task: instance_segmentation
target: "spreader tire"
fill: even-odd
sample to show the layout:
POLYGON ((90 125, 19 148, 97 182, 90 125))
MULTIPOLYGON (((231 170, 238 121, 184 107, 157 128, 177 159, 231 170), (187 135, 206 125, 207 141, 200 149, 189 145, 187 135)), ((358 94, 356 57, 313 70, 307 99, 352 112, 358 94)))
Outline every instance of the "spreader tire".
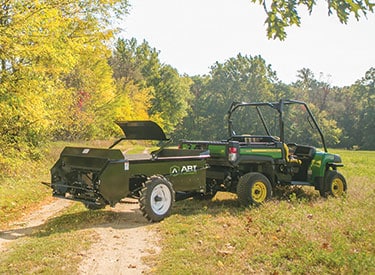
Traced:
POLYGON ((141 191, 141 195, 139 199, 140 209, 144 217, 148 220, 152 222, 158 222, 162 220, 170 215, 175 198, 175 193, 173 189, 172 185, 165 177, 161 176, 152 176, 146 182, 144 187, 141 191))
POLYGON ((347 184, 345 179, 343 175, 338 172, 334 170, 328 170, 325 175, 323 187, 319 190, 321 196, 326 197, 328 196, 339 197, 343 196, 346 193, 347 189, 347 184))
POLYGON ((245 206, 253 205, 257 206, 260 205, 271 198, 272 192, 272 188, 270 182, 267 177, 260 173, 252 172, 254 173, 249 173, 242 176, 239 180, 237 187, 237 191, 238 199, 241 204, 245 206))

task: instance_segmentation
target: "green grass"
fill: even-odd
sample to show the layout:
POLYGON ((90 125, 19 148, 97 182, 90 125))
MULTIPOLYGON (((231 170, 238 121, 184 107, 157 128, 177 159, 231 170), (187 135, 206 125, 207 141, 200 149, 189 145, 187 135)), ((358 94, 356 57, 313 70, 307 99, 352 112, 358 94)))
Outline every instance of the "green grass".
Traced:
POLYGON ((198 202, 190 200, 177 202, 171 217, 158 224, 158 230, 163 238, 161 254, 147 259, 156 266, 153 271, 157 274, 248 274, 252 273, 281 274, 289 273, 298 274, 375 274, 375 234, 373 228, 375 224, 374 212, 375 206, 375 188, 374 183, 375 152, 347 151, 335 150, 341 154, 346 164, 341 170, 347 179, 349 189, 346 197, 339 199, 330 198, 326 199, 320 198, 318 192, 310 188, 295 188, 258 208, 240 208, 234 195, 220 193, 211 201, 198 202))
MULTIPOLYGON (((340 170, 348 181, 348 193, 346 197, 338 199, 330 198, 324 199, 319 196, 318 192, 309 187, 288 189, 259 208, 244 208, 239 206, 235 195, 221 192, 211 201, 199 201, 189 200, 177 202, 170 217, 154 226, 160 236, 161 253, 147 257, 146 261, 153 266, 152 272, 156 274, 249 274, 253 273, 274 274, 375 274, 375 234, 373 228, 375 224, 374 212, 375 206, 375 152, 332 150, 336 153, 340 153, 346 166, 340 170)), ((101 223, 115 219, 117 214, 109 211, 86 211, 81 204, 77 203, 57 217, 51 219, 45 224, 36 228, 31 236, 18 239, 13 243, 8 251, 0 256, 0 273, 11 274, 76 274, 82 257, 80 253, 90 247, 96 236, 92 228, 101 223)), ((6 178, 7 189, 1 182, 0 197, 1 211, 7 215, 4 224, 21 215, 23 211, 30 211, 38 201, 38 195, 43 198, 51 196, 49 190, 38 183, 39 179, 48 178, 49 168, 65 144, 58 144, 42 162, 45 166, 31 164, 24 174, 15 178, 6 178), (8 204, 14 202, 16 206, 12 208, 2 201, 8 198, 8 204), (18 214, 12 215, 12 209, 17 209, 18 214), (32 200, 26 196, 32 191, 32 200), (36 192, 31 190, 37 186, 36 192), (6 196, 14 196, 11 200, 6 196), (26 204, 24 200, 31 201, 26 204)))
MULTIPOLYGON (((33 211, 39 206, 46 203, 51 200, 51 189, 40 182, 50 182, 50 169, 58 158, 60 153, 65 146, 69 145, 76 146, 82 145, 85 143, 76 143, 56 142, 44 148, 41 148, 40 154, 43 156, 36 160, 29 160, 15 157, 12 163, 12 169, 9 171, 0 171, 0 228, 7 228, 10 223, 33 211)), ((98 146, 103 144, 95 142, 98 146)))
POLYGON ((34 210, 38 205, 47 203, 51 196, 51 192, 49 188, 41 184, 42 181, 46 182, 50 182, 49 174, 49 170, 54 162, 58 157, 58 152, 63 148, 58 145, 56 147, 50 148, 43 148, 42 151, 44 157, 38 160, 31 161, 29 160, 13 158, 12 163, 12 171, 0 171, 0 228, 7 228, 11 222, 34 210))

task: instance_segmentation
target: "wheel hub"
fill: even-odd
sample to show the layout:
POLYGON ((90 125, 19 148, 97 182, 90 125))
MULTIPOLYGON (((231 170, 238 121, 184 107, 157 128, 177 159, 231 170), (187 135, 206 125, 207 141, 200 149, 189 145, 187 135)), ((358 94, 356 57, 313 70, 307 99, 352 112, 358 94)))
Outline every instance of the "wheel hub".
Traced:
POLYGON ((172 197, 170 190, 166 186, 162 185, 157 185, 153 190, 151 196, 151 206, 153 211, 158 215, 164 215, 168 210, 171 203, 172 197))
POLYGON ((262 182, 255 182, 252 188, 252 197, 254 201, 258 203, 262 203, 266 199, 267 195, 267 190, 266 185, 262 182))
POLYGON ((342 195, 344 191, 344 184, 341 179, 337 178, 332 181, 332 190, 331 190, 333 195, 337 197, 342 195))

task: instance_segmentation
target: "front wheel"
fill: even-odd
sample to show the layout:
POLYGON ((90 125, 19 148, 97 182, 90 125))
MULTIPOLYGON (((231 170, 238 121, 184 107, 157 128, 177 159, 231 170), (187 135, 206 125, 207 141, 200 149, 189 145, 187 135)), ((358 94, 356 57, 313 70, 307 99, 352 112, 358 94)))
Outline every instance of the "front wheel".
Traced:
POLYGON ((145 187, 141 191, 141 195, 139 199, 140 209, 144 217, 148 220, 152 222, 158 222, 169 216, 171 213, 173 203, 175 199, 175 194, 171 183, 167 179, 162 176, 153 176, 145 183, 145 187))
POLYGON ((338 172, 334 170, 328 170, 326 173, 323 187, 319 190, 321 196, 326 197, 328 196, 339 197, 343 196, 346 192, 347 190, 347 186, 346 181, 343 175, 338 172))
POLYGON ((254 205, 259 205, 263 203, 271 198, 272 188, 270 182, 267 177, 260 173, 249 173, 242 176, 239 180, 237 187, 237 191, 238 199, 241 204, 245 206, 254 205))

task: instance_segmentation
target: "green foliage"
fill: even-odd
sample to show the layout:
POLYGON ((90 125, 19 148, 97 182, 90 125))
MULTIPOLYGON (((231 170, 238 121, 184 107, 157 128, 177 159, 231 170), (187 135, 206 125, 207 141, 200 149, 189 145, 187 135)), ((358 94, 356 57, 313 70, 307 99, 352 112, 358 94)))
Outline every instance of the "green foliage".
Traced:
MULTIPOLYGON (((109 130, 108 121, 113 121, 113 103, 115 95, 115 89, 112 77, 112 71, 105 59, 109 56, 109 52, 104 45, 98 45, 90 51, 81 52, 79 62, 70 73, 64 76, 64 80, 67 93, 66 93, 69 105, 63 111, 60 117, 55 119, 58 128, 54 135, 56 139, 89 139, 94 136, 102 138, 110 136, 112 132, 109 130)), ((59 103, 65 102, 60 99, 59 103)))
MULTIPOLYGON (((298 80, 289 86, 278 81, 276 73, 271 68, 260 56, 253 57, 238 55, 237 58, 232 58, 222 64, 216 62, 208 76, 197 76, 192 78, 191 94, 193 98, 190 102, 189 114, 177 128, 174 139, 196 139, 219 140, 228 137, 225 115, 232 101, 246 101, 250 102, 261 101, 277 101, 281 99, 298 99, 306 102, 312 111, 324 135, 327 146, 332 147, 356 147, 373 150, 375 145, 373 132, 374 126, 374 92, 375 88, 374 69, 370 68, 363 78, 350 87, 332 87, 329 83, 316 79, 310 69, 304 68, 298 71, 298 80)), ((284 116, 285 136, 285 141, 314 145, 321 148, 320 135, 308 120, 306 111, 300 106, 287 108, 284 116)), ((232 119, 243 133, 252 134, 264 134, 259 132, 263 127, 256 113, 236 112, 232 119)), ((279 131, 278 127, 277 114, 271 110, 261 110, 273 135, 278 135, 279 131)))
POLYGON ((62 150, 62 146, 57 146, 51 150, 45 147, 39 150, 40 158, 31 160, 28 158, 17 155, 12 158, 0 158, 0 228, 5 228, 10 222, 20 218, 31 211, 37 205, 44 202, 51 197, 50 189, 40 183, 43 181, 46 182, 50 182, 49 169, 52 166, 61 150, 62 150))
MULTIPOLYGON (((371 103, 371 96, 374 92, 373 68, 369 69, 362 80, 358 81, 352 86, 343 88, 331 87, 329 83, 316 80, 314 75, 309 69, 303 68, 298 73, 299 79, 292 85, 293 93, 296 98, 306 101, 312 109, 321 127, 326 139, 327 146, 344 147, 350 148, 358 145, 364 149, 374 149, 372 139, 372 135, 368 130, 373 126, 370 126, 373 120, 369 119, 373 112, 367 112, 372 109, 368 103, 371 103)), ((302 128, 303 132, 307 133, 309 129, 302 128)))
MULTIPOLYGON (((302 7, 306 7, 309 13, 311 14, 316 3, 314 0, 305 0, 301 1, 291 0, 272 0, 268 1, 264 0, 250 0, 254 3, 257 3, 263 6, 264 9, 267 16, 265 23, 267 24, 267 34, 268 38, 283 40, 287 37, 285 28, 295 25, 300 27, 301 21, 301 17, 300 19, 298 8, 302 7)), ((375 4, 368 1, 337 0, 336 0, 328 1, 328 15, 335 13, 341 23, 347 23, 352 14, 358 21, 362 17, 367 15, 367 13, 373 13, 375 4)))
MULTIPOLYGON (((154 76, 159 74, 160 64, 157 51, 153 49, 145 42, 138 46, 136 39, 127 40, 121 39, 116 42, 115 49, 112 55, 109 59, 109 63, 113 71, 113 76, 116 87, 116 95, 113 104, 113 108, 116 120, 146 120, 150 119, 149 111, 151 107, 151 101, 155 95, 155 91, 153 86, 147 84, 147 77, 151 75, 154 76)), ((160 122, 160 119, 156 116, 152 116, 152 119, 160 122)))
MULTIPOLYGON (((204 139, 216 140, 226 137, 225 113, 231 101, 273 101, 282 98, 295 98, 304 100, 312 107, 325 135, 329 146, 360 147, 366 149, 374 149, 374 68, 370 69, 363 78, 350 87, 338 88, 316 79, 311 70, 304 68, 299 71, 299 80, 291 85, 282 84, 269 64, 260 56, 244 56, 240 54, 221 64, 217 62, 213 65, 209 76, 183 77, 172 67, 159 61, 159 52, 145 41, 140 44, 134 39, 118 39, 112 52, 108 47, 115 30, 111 29, 109 17, 126 14, 127 0, 105 0, 23 1, 0 1, 0 91, 0 162, 2 170, 9 171, 15 167, 13 157, 38 159, 41 155, 40 146, 50 140, 107 138, 119 134, 113 120, 150 119, 159 123, 167 133, 177 132, 174 138, 204 139)), ((272 20, 282 28, 289 24, 299 24, 295 5, 302 4, 312 9, 314 2, 278 2, 271 4, 272 20)), ((293 134, 290 139, 310 141, 314 136, 308 124, 294 127, 293 122, 300 119, 297 113, 290 117, 293 134)))
POLYGON ((138 45, 136 39, 129 40, 119 39, 116 44, 116 48, 109 62, 114 72, 114 77, 117 83, 117 91, 118 99, 125 97, 125 101, 129 103, 127 107, 129 119, 137 116, 140 107, 144 115, 143 119, 147 118, 144 111, 148 108, 148 116, 161 124, 166 132, 170 132, 174 130, 175 126, 187 115, 187 110, 189 106, 188 101, 190 98, 190 89, 191 81, 189 77, 180 76, 176 70, 168 65, 163 65, 160 63, 156 49, 150 47, 146 41, 138 45), (138 90, 140 98, 137 93, 127 94, 125 87, 129 87, 129 85, 138 90), (143 97, 144 101, 138 99, 143 97), (139 103, 143 103, 143 108, 139 103))
POLYGON ((223 64, 217 62, 211 69, 210 76, 202 79, 195 78, 195 84, 192 91, 195 98, 191 103, 191 109, 189 115, 194 118, 194 123, 191 118, 186 118, 179 129, 183 130, 179 134, 178 138, 215 140, 225 138, 227 135, 224 117, 232 101, 251 101, 276 100, 277 88, 275 85, 277 80, 276 73, 272 71, 271 66, 266 64, 265 60, 259 56, 253 57, 239 55, 235 58, 231 58, 223 64), (186 125, 194 125, 194 129, 186 129, 186 125))
POLYGON ((364 77, 354 85, 354 94, 360 106, 357 129, 359 133, 360 143, 364 149, 375 149, 375 137, 374 133, 375 125, 375 68, 371 68, 371 69, 367 71, 364 77))
MULTIPOLYGON (((140 46, 136 39, 134 38, 128 40, 118 39, 115 46, 115 49, 109 62, 113 70, 113 75, 116 80, 122 79, 126 82, 132 81, 140 85, 147 85, 146 82, 150 82, 153 79, 159 77, 159 73, 161 66, 158 56, 158 52, 155 48, 151 48, 145 40, 140 46)), ((152 87, 152 82, 148 84, 152 87)))
POLYGON ((189 101, 191 97, 190 92, 191 79, 188 77, 181 77, 175 69, 170 66, 163 66, 160 71, 160 78, 153 80, 156 82, 155 89, 155 96, 152 102, 151 114, 160 116, 160 117, 163 122, 165 131, 169 133, 173 131, 175 127, 187 114, 187 110, 189 107, 189 101))
POLYGON ((105 43, 113 36, 113 31, 108 27, 109 22, 106 18, 110 15, 126 13, 127 0, 104 0, 94 1, 90 0, 38 1, 31 0, 23 1, 11 0, 0 2, 0 154, 0 162, 7 162, 7 158, 16 155, 31 155, 33 148, 39 146, 52 136, 56 138, 85 138, 95 136, 103 136, 105 131, 104 122, 108 117, 109 103, 112 99, 114 87, 112 81, 110 68, 106 62, 109 52, 105 43))

